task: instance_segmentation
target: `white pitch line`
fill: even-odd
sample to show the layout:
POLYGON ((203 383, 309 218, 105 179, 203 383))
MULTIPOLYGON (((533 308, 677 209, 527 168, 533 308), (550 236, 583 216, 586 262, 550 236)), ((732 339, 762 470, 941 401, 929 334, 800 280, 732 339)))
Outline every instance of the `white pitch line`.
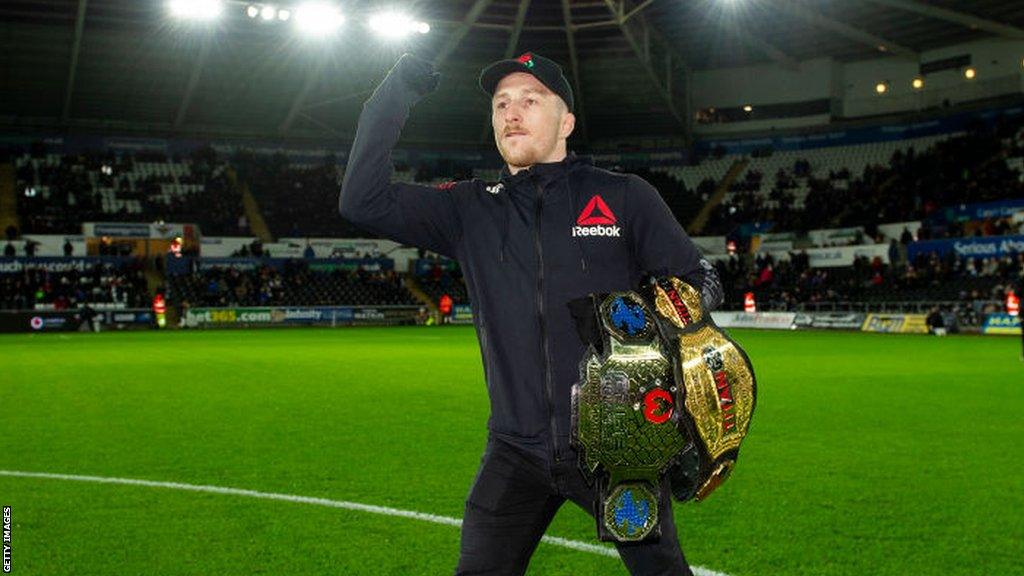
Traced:
MULTIPOLYGON (((0 470, 0 476, 31 478, 137 486, 207 493, 222 494, 315 505, 417 520, 438 524, 459 527, 463 524, 461 519, 419 512, 367 504, 329 499, 217 486, 123 478, 5 470, 0 470)), ((610 557, 619 558, 616 548, 552 536, 543 536, 541 542, 574 550, 610 557)), ((695 576, 727 576, 729 575, 700 567, 691 567, 695 576)))

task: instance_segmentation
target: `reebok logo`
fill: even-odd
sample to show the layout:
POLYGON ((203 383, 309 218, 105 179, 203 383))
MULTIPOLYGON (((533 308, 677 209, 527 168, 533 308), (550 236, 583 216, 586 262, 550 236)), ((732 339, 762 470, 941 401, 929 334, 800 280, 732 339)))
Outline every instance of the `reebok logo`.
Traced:
POLYGON ((594 195, 577 218, 577 225, 581 226, 604 225, 611 225, 616 223, 616 217, 605 202, 599 195, 594 195))
POLYGON ((594 195, 577 218, 576 226, 572 227, 571 231, 572 237, 587 236, 597 236, 620 237, 621 228, 615 225, 617 221, 616 217, 607 204, 599 195, 594 195))

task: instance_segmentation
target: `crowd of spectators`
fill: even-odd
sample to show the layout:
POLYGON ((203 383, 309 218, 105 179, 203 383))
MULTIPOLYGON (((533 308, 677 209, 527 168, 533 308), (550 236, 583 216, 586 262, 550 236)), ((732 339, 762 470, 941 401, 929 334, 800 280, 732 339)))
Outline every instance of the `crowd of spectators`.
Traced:
MULTIPOLYGON (((1008 235, 1024 233, 1024 222, 999 217, 970 223, 936 217, 952 206, 1024 197, 1024 179, 1007 159, 1024 157, 1024 132, 1018 119, 972 125, 964 134, 947 139, 925 150, 908 149, 896 151, 885 165, 869 165, 859 174, 842 167, 819 179, 808 161, 802 158, 773 174, 751 169, 731 185, 732 199, 714 210, 702 234, 732 235, 742 223, 772 222, 774 232, 861 226, 865 231, 844 241, 850 243, 885 241, 878 232, 878 223, 919 220, 925 223, 917 238, 1008 235), (798 209, 795 191, 806 182, 809 192, 798 209), (768 195, 761 194, 766 178, 772 182, 768 195)), ((22 164, 17 171, 19 214, 23 230, 7 229, 3 255, 32 255, 33 245, 19 233, 78 233, 84 221, 144 221, 197 222, 206 235, 251 235, 239 188, 231 183, 225 160, 208 147, 172 161, 189 163, 188 175, 150 175, 132 180, 126 176, 138 162, 167 162, 173 159, 158 153, 117 154, 101 153, 64 156, 59 164, 22 164), (119 200, 137 201, 143 212, 103 212, 103 199, 96 188, 113 188, 119 200), (201 190, 172 195, 169 203, 163 200, 162 186, 171 182, 202 185, 201 190), (46 195, 34 191, 46 187, 46 195)), ((1000 302, 1009 284, 1024 275, 1024 255, 987 259, 928 255, 906 261, 907 245, 914 238, 906 231, 891 243, 890 262, 860 258, 847 268, 810 268, 807 252, 795 252, 782 262, 769 255, 741 255, 717 262, 730 309, 742 308, 744 293, 754 292, 760 305, 787 311, 852 302, 935 301, 956 303, 961 314, 976 322, 989 302, 1000 302)), ((279 269, 263 264, 253 269, 212 268, 168 278, 171 301, 196 306, 339 305, 418 304, 394 271, 312 269, 310 261, 295 259, 279 269)), ((312 164, 296 164, 282 154, 264 155, 242 151, 229 160, 258 201, 273 237, 366 237, 366 232, 343 221, 336 210, 342 171, 332 156, 312 164)), ((38 268, 0 276, 0 304, 3 308, 74 307, 82 303, 113 303, 130 307, 147 305, 148 296, 142 271, 99 264, 88 270, 53 273, 38 268)), ((665 173, 642 170, 635 172, 657 188, 680 223, 688 225, 715 191, 716 183, 707 179, 692 190, 665 173)), ((461 271, 437 265, 416 280, 434 302, 447 293, 456 304, 469 303, 461 271)), ((236 256, 267 256, 259 240, 241 249, 236 256)), ((424 182, 436 178, 436 169, 403 167, 424 182)), ((464 170, 453 176, 468 177, 464 170)))
POLYGON ((244 211, 241 193, 231 182, 224 164, 217 156, 213 148, 202 148, 193 152, 190 157, 191 177, 183 183, 196 184, 204 184, 201 191, 172 196, 169 204, 152 203, 148 208, 144 205, 144 212, 155 215, 155 219, 167 222, 198 223, 203 233, 207 235, 247 235, 250 230, 244 211))
MULTIPOLYGON (((232 161, 258 201, 264 218, 275 237, 373 237, 369 233, 348 223, 339 216, 337 208, 343 170, 331 155, 310 163, 292 161, 284 153, 260 154, 249 151, 240 151, 233 156, 232 161)), ((436 165, 420 164, 413 166, 399 162, 395 166, 395 171, 411 175, 412 182, 428 183, 443 179, 463 180, 471 178, 473 174, 471 169, 457 162, 449 160, 437 160, 436 165)))
MULTIPOLYGON (((878 223, 917 220, 925 221, 949 206, 1023 197, 1024 187, 1020 172, 1009 165, 1006 159, 1024 156, 1024 132, 1021 120, 1003 117, 997 123, 975 123, 964 134, 941 141, 927 150, 897 150, 886 165, 870 165, 860 174, 852 174, 846 168, 833 171, 828 178, 814 178, 806 160, 796 160, 793 167, 770 176, 749 169, 742 180, 731 185, 735 197, 715 209, 704 232, 710 234, 728 234, 744 223, 771 222, 774 230, 788 231, 855 226, 871 226, 878 223), (805 178, 809 189, 802 209, 796 207, 793 191, 797 186, 797 178, 805 178), (767 197, 758 192, 765 177, 774 178, 771 191, 767 197)), ((953 226, 924 232, 930 236, 959 236, 965 233, 964 229, 953 226)))
MULTIPOLYGON (((753 292, 759 307, 769 310, 800 311, 847 309, 852 305, 905 302, 943 302, 967 324, 978 325, 986 313, 1000 311, 1008 289, 1024 276, 1024 254, 999 257, 959 257, 952 253, 940 257, 934 253, 917 255, 911 262, 906 260, 904 251, 894 253, 893 264, 885 263, 882 258, 858 257, 850 267, 814 268, 806 251, 794 251, 785 259, 777 259, 769 253, 738 256, 717 260, 716 265, 725 290, 724 309, 743 309, 745 293, 753 292)), ((415 279, 421 288, 436 303, 444 293, 450 295, 456 305, 470 303, 459 267, 448 269, 439 262, 415 279)))
MULTIPOLYGON (((76 234, 81 232, 81 223, 90 221, 147 222, 156 221, 198 223, 207 235, 234 235, 247 233, 247 223, 239 230, 240 219, 244 220, 241 195, 230 182, 224 165, 211 147, 196 149, 186 157, 170 158, 164 154, 151 152, 123 155, 110 152, 64 155, 57 165, 24 163, 17 169, 18 209, 23 234, 76 234), (175 176, 170 174, 152 174, 129 178, 136 162, 166 163, 170 161, 189 163, 189 173, 175 176), (104 200, 99 188, 113 189, 119 202, 137 201, 141 212, 130 211, 124 204, 116 211, 104 211, 104 200), (188 186, 188 191, 171 193, 169 201, 165 201, 161 186, 176 183, 182 185, 202 185, 198 187, 188 186)), ((41 147, 30 153, 33 159, 47 156, 41 147)))
POLYGON ((446 294, 452 299, 452 303, 457 305, 470 303, 467 290, 461 269, 457 264, 449 269, 442 265, 442 261, 435 261, 429 270, 424 274, 417 276, 416 281, 423 292, 435 303, 439 302, 442 296, 446 294))
POLYGON ((957 256, 951 252, 942 257, 932 253, 919 255, 909 262, 884 263, 881 258, 858 257, 851 268, 811 268, 806 252, 795 252, 786 260, 776 260, 771 254, 762 254, 755 257, 735 257, 716 263, 726 291, 726 308, 742 310, 744 294, 753 292, 759 305, 767 309, 792 311, 823 309, 854 303, 929 301, 951 303, 969 323, 977 324, 985 312, 998 311, 1008 290, 1024 276, 1024 254, 986 258, 957 256))
POLYGON ((118 308, 149 307, 149 295, 145 276, 138 263, 122 266, 110 263, 98 263, 82 270, 73 269, 56 272, 40 267, 29 266, 19 272, 0 274, 0 310, 23 310, 42 309, 63 310, 77 308, 86 304, 96 307, 103 305, 118 308))
POLYGON ((308 306, 349 305, 413 305, 419 304, 403 285, 401 276, 392 270, 369 270, 361 266, 353 270, 339 269, 320 271, 311 268, 309 262, 299 259, 286 261, 280 270, 265 264, 248 270, 235 267, 215 267, 167 277, 171 302, 192 306, 308 306))
POLYGON ((698 214, 705 203, 710 199, 716 188, 716 183, 711 179, 704 179, 695 190, 691 190, 681 181, 674 178, 663 172, 647 170, 633 170, 632 172, 654 186, 659 192, 675 217, 683 226, 687 226, 698 214))
POLYGON ((339 191, 342 173, 332 156, 312 165, 293 164, 284 154, 264 155, 241 151, 232 158, 232 162, 258 202, 263 217, 274 237, 352 237, 367 236, 362 231, 341 219, 337 209, 339 191))

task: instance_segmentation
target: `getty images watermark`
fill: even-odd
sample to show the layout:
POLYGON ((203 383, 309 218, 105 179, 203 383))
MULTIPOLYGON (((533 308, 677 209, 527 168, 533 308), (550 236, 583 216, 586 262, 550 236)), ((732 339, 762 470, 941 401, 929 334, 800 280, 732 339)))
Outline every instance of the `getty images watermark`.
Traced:
POLYGON ((11 535, 12 517, 11 508, 5 505, 2 509, 2 569, 3 573, 10 573, 12 570, 11 547, 11 535))

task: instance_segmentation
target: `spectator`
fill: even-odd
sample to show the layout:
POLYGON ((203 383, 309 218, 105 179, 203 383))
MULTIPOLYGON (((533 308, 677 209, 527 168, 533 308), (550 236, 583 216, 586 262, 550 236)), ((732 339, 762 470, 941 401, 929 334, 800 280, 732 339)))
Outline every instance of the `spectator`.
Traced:
POLYGON ((450 318, 453 307, 453 300, 449 294, 445 293, 440 298, 438 304, 438 309, 442 319, 442 323, 446 324, 450 322, 450 318))
POLYGON ((926 319, 926 323, 931 333, 937 336, 945 336, 946 332, 945 321, 938 307, 933 307, 926 319))
POLYGON ((231 267, 217 267, 169 277, 169 297, 172 302, 187 301, 196 306, 249 306, 272 305, 305 306, 332 305, 414 305, 419 303, 404 286, 399 275, 381 270, 336 270, 329 272, 311 271, 306 260, 297 259, 289 261, 279 268, 268 265, 249 270, 231 267))

